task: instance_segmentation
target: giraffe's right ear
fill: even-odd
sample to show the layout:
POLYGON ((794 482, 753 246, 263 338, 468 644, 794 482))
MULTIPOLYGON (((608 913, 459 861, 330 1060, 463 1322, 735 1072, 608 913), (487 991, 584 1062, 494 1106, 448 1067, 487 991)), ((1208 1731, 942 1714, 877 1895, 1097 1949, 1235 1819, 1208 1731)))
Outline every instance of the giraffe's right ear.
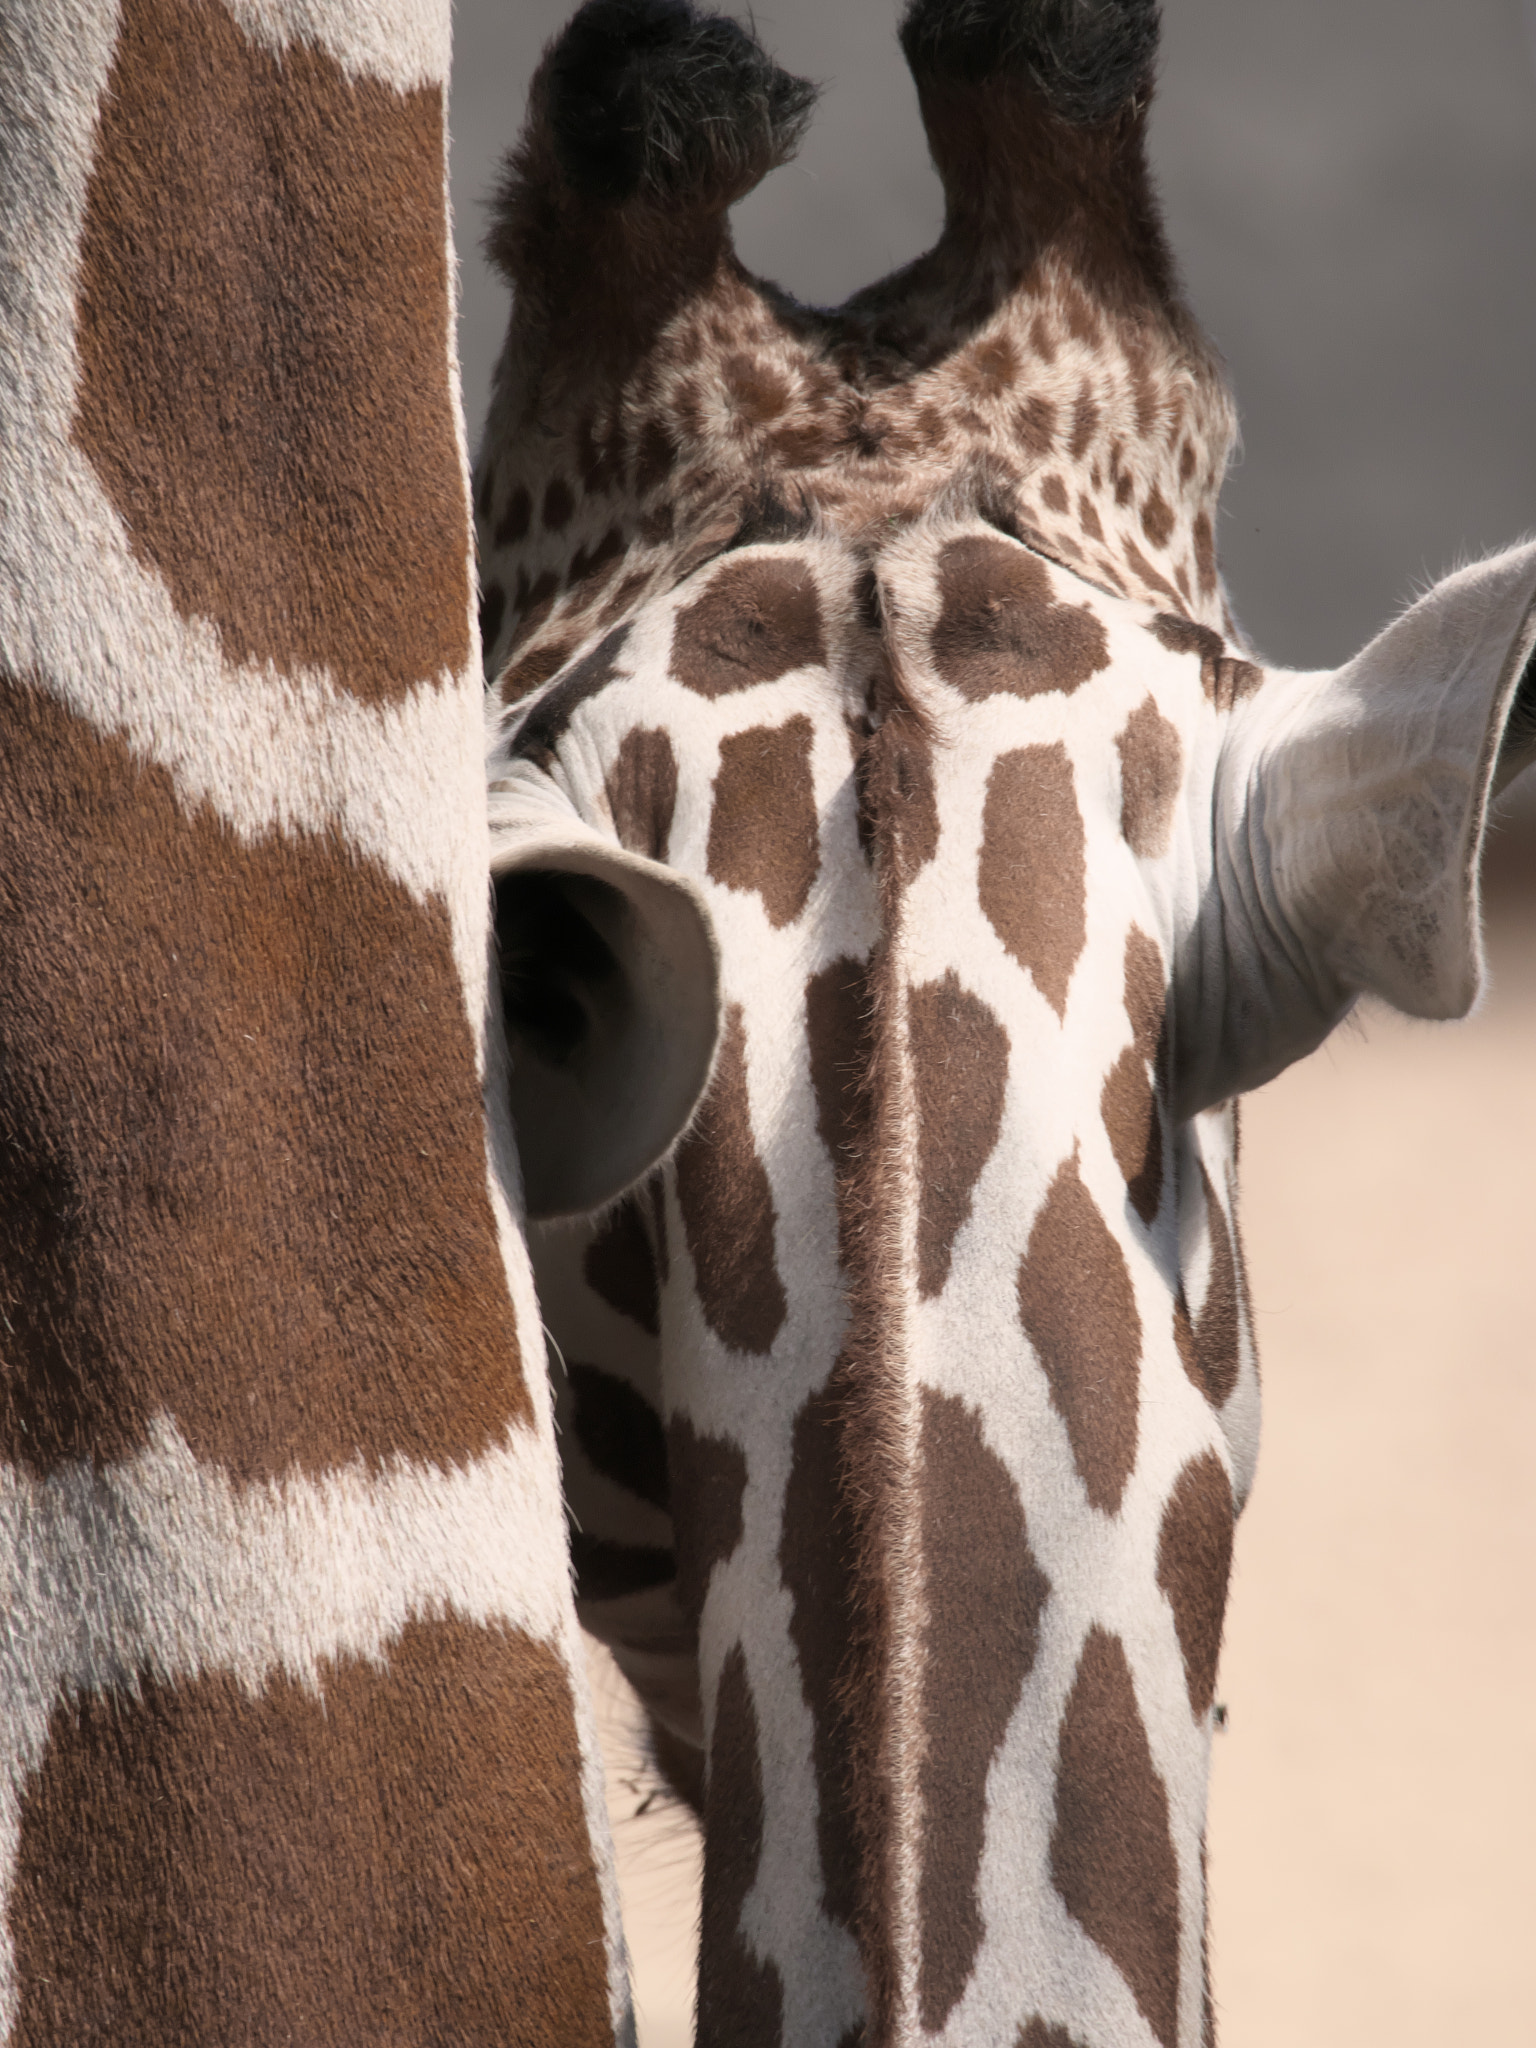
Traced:
POLYGON ((1466 1015, 1483 985, 1478 867, 1490 797, 1531 759, 1536 725, 1526 694, 1536 696, 1536 544, 1527 544, 1445 578, 1341 669, 1311 674, 1267 673, 1263 685, 1234 710, 1222 741, 1215 793, 1211 868, 1199 917, 1182 950, 1177 975, 1176 1113, 1184 1115, 1267 1080, 1320 1043, 1361 994, 1370 992, 1413 1017, 1445 1019, 1466 1015))
POLYGON ((720 1024, 719 951, 708 910, 692 883, 661 864, 626 851, 584 823, 549 778, 526 764, 516 764, 492 794, 491 820, 496 939, 510 1063, 509 1092, 528 1214, 532 1221, 590 1213, 616 1198, 665 1158, 693 1116, 711 1074, 720 1024))

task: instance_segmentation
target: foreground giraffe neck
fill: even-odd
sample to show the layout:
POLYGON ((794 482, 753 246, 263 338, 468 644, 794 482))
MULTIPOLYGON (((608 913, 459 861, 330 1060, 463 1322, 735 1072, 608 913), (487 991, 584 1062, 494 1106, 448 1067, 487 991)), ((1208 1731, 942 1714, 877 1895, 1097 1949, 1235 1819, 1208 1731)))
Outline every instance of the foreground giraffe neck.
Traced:
POLYGON ((243 0, 12 0, 0 29, 0 757, 0 1585, 0 2043, 365 2043, 632 2041, 598 1770, 571 1602, 539 1324, 509 1193, 516 1185, 489 987, 479 715, 444 192, 447 5, 274 7, 243 0))
MULTIPOLYGON (((1365 986, 1422 1015, 1456 1015, 1477 985, 1475 851, 1502 720, 1535 631, 1531 549, 1464 573, 1335 677, 1268 676, 1231 644, 1210 539, 1232 422, 1221 381, 1173 294, 1140 154, 1155 8, 917 3, 903 26, 949 208, 936 252, 831 314, 797 309, 736 265, 722 210, 792 146, 805 98, 738 29, 670 0, 593 0, 545 59, 492 239, 518 294, 476 482, 490 675, 493 846, 514 1057, 573 1087, 623 1031, 625 950, 645 908, 583 893, 588 843, 607 838, 698 893, 718 935, 721 1035, 711 1092, 676 1153, 629 1204, 535 1238, 541 1304, 564 1359, 562 1443, 582 1620, 612 1645, 658 1724, 658 1760, 705 1811, 699 2042, 826 2048, 1200 2048, 1211 2039, 1202 1838, 1213 1696, 1234 1518, 1253 1473, 1258 1388, 1233 1211, 1234 1095, 1316 1044, 1365 986)), ((680 1036, 714 992, 674 982, 667 998, 680 1036)))

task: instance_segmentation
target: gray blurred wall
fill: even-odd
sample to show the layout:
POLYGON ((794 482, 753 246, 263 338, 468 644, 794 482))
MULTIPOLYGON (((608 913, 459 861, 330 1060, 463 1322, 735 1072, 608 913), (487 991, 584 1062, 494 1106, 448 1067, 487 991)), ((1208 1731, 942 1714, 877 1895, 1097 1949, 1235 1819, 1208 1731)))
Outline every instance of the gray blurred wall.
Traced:
MULTIPOLYGON (((1271 658, 1302 667, 1342 660, 1427 579, 1462 558, 1536 529, 1536 0, 1165 0, 1163 57, 1152 144, 1169 224, 1193 304, 1228 359, 1242 415, 1245 445, 1226 491, 1222 556, 1241 618, 1271 658)), ((925 248, 938 228, 939 196, 894 34, 895 0, 765 0, 753 10, 760 35, 785 65, 824 83, 824 97, 802 154, 737 209, 737 241, 745 261, 811 301, 832 301, 925 248)), ((543 44, 573 10, 566 0, 457 0, 452 124, 454 197, 462 268, 462 351, 471 441, 476 441, 507 303, 478 250, 495 164, 519 127, 528 78, 543 44)))

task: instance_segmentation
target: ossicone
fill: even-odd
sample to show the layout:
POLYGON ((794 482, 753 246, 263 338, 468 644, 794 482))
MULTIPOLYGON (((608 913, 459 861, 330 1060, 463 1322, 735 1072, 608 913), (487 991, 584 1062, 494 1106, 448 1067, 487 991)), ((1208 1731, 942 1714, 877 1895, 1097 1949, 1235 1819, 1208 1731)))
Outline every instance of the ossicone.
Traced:
POLYGON ((543 99, 560 171, 582 198, 615 205, 639 196, 660 200, 692 199, 718 208, 732 204, 795 152, 817 95, 814 85, 779 68, 750 31, 724 16, 699 11, 686 0, 587 0, 550 48, 534 93, 543 99))
POLYGON ((1079 125, 1108 120, 1127 104, 1149 95, 1160 29, 1158 0, 911 0, 899 34, 910 68, 920 85, 928 80, 972 84, 1004 78, 1028 81, 1060 119, 1079 125))

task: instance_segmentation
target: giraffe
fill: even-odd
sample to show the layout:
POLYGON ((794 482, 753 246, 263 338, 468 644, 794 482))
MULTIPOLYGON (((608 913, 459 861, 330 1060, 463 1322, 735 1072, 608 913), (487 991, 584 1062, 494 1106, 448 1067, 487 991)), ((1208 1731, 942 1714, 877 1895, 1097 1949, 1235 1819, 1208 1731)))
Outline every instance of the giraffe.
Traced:
POLYGON ((541 1333, 526 1255, 492 975, 467 465, 453 351, 444 164, 450 9, 441 0, 11 0, 0 14, 0 1554, 6 1621, 0 1679, 0 2042, 20 2044, 606 2044, 634 2041, 602 1786, 572 1599, 541 1333))
MULTIPOLYGON (((1237 1097, 1319 1044, 1365 991, 1423 1018, 1464 1014, 1482 978, 1476 865, 1489 795, 1534 755, 1536 545, 1448 576, 1341 669, 1300 675, 1259 661, 1225 604, 1213 535, 1234 420, 1220 367, 1178 295, 1143 156, 1158 12, 1149 1, 911 0, 900 24, 947 210, 935 249, 834 311, 800 307, 736 261, 726 211, 794 148, 814 97, 735 23, 676 0, 589 0, 544 55, 487 242, 515 293, 476 474, 493 855, 513 1063, 579 1064, 622 981, 598 916, 524 853, 563 818, 690 880, 718 943, 720 1034, 709 1091, 677 1149, 624 1201, 594 1210, 573 1185, 529 1184, 533 1261, 556 1364, 580 1618, 609 1645, 652 1716, 658 1764, 702 1814, 705 1853, 696 2035, 703 2048, 1201 2048, 1216 2037, 1205 1950, 1204 1808, 1231 1540, 1257 1453, 1260 1390, 1236 1215, 1237 1097)), ((676 1027, 702 1033, 713 990, 678 984, 676 1027)))

